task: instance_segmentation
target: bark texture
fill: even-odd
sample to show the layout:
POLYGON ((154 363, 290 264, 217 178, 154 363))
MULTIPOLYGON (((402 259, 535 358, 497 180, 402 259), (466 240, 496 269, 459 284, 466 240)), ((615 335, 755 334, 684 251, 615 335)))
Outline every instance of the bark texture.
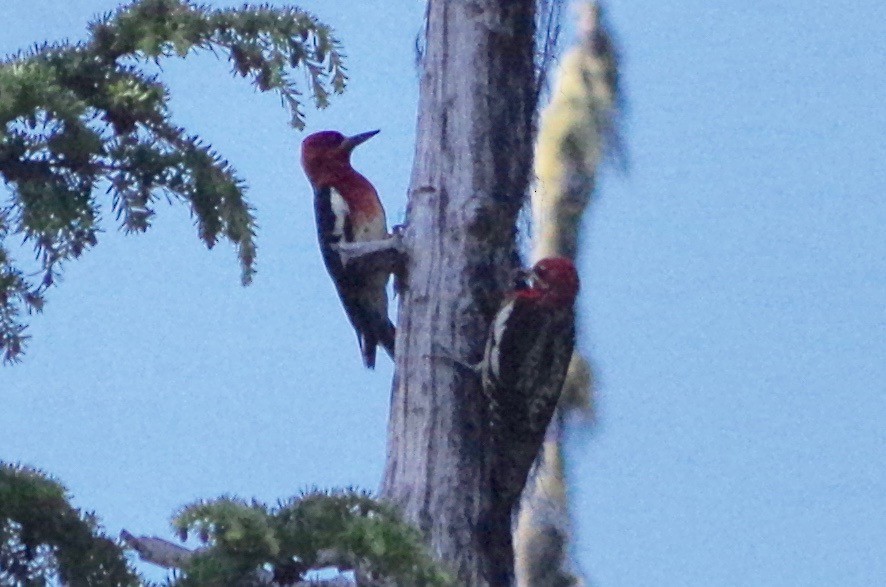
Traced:
POLYGON ((489 480, 488 427, 482 418, 483 396, 477 375, 442 356, 456 357, 467 363, 480 361, 490 322, 510 281, 516 260, 515 221, 526 191, 531 166, 534 95, 534 0, 429 0, 425 53, 423 57, 415 158, 403 241, 408 257, 406 288, 401 297, 397 342, 397 370, 392 391, 387 460, 381 494, 401 506, 406 517, 424 531, 435 554, 450 565, 461 585, 511 585, 513 572, 510 509, 492 494, 489 480))

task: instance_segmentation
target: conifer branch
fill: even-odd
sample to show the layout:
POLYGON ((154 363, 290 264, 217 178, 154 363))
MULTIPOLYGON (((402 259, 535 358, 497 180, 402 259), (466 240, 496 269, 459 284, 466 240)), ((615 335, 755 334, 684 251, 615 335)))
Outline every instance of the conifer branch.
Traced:
POLYGON ((65 585, 104 585, 122 587, 135 587, 141 585, 138 576, 129 566, 119 546, 102 533, 94 514, 81 512, 70 505, 67 491, 60 483, 39 470, 0 461, 0 585, 40 585, 58 582, 65 585))
POLYGON ((165 58, 182 57, 204 50, 226 56, 235 75, 248 78, 259 91, 277 91, 290 112, 293 127, 303 128, 305 98, 321 109, 328 104, 330 95, 343 92, 347 79, 342 49, 332 30, 309 13, 293 7, 278 8, 265 5, 219 10, 181 0, 138 0, 89 24, 90 37, 80 44, 44 44, 0 60, 0 175, 10 190, 9 200, 0 202, 0 354, 4 363, 18 360, 27 339, 23 317, 42 310, 45 290, 58 281, 64 262, 75 259, 97 243, 101 208, 96 192, 102 186, 111 197, 111 206, 124 232, 144 232, 150 227, 158 199, 189 205, 201 239, 210 248, 222 237, 236 247, 244 285, 254 277, 256 223, 253 210, 245 199, 245 185, 228 162, 196 136, 173 124, 168 110, 169 90, 162 81, 141 71, 140 66, 165 58), (17 236, 35 248, 35 267, 24 268, 6 242, 17 236))
POLYGON ((270 507, 255 500, 249 501, 228 497, 198 502, 185 507, 172 522, 183 541, 193 532, 207 546, 185 555, 181 550, 174 551, 154 539, 144 542, 161 560, 167 554, 185 557, 179 566, 185 573, 176 586, 235 584, 250 578, 277 584, 299 584, 309 571, 334 566, 341 572, 353 571, 359 585, 425 585, 429 587, 451 585, 452 581, 427 552, 418 531, 404 523, 394 509, 362 492, 351 490, 325 492, 314 490, 270 507))

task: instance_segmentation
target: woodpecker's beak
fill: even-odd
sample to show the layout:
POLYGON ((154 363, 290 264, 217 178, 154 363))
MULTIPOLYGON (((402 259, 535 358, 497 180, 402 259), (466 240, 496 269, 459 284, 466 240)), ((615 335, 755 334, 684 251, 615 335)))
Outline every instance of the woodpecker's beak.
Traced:
POLYGON ((516 270, 513 281, 513 286, 515 290, 520 290, 529 288, 529 281, 533 274, 532 270, 522 269, 523 268, 516 270))
POLYGON ((351 152, 356 147, 374 136, 380 132, 380 130, 373 130, 348 137, 341 143, 341 148, 347 152, 351 152))

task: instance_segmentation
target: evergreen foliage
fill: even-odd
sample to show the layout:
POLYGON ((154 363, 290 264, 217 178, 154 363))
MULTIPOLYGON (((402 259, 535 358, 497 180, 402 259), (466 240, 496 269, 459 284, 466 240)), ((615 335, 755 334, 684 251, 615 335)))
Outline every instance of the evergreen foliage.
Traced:
POLYGON ((80 512, 69 504, 65 488, 54 480, 36 470, 0 462, 0 585, 29 585, 40 586, 59 582, 65 585, 135 586, 141 584, 137 576, 129 567, 120 547, 101 532, 93 514, 80 512))
POLYGON ((270 569, 275 584, 290 585, 303 580, 307 571, 328 566, 354 571, 360 585, 395 586, 399 585, 444 586, 453 584, 451 579, 428 554, 419 531, 404 523, 393 508, 374 499, 365 493, 352 490, 325 492, 315 490, 272 507, 257 502, 225 497, 213 501, 196 503, 183 509, 173 522, 183 540, 192 531, 211 547, 196 554, 184 570, 186 575, 175 585, 182 587, 213 585, 259 585, 255 569, 270 569))
POLYGON ((292 126, 304 127, 303 95, 306 91, 317 107, 326 107, 330 94, 343 92, 346 81, 342 50, 331 29, 301 9, 247 6, 234 10, 217 10, 180 0, 139 0, 90 24, 88 40, 78 44, 62 43, 39 46, 0 61, 0 175, 9 189, 8 201, 0 201, 0 352, 5 363, 19 359, 27 338, 22 315, 42 311, 45 291, 57 281, 63 264, 96 244, 101 210, 96 193, 103 188, 111 197, 111 207, 124 232, 143 232, 150 227, 156 203, 161 199, 189 205, 201 238, 210 249, 220 238, 227 238, 237 248, 244 285, 252 280, 256 250, 254 213, 244 197, 245 186, 232 167, 207 145, 172 122, 168 108, 169 90, 159 79, 142 71, 147 62, 207 50, 226 55, 236 75, 249 78, 259 91, 277 91, 291 112, 292 126), (34 247, 37 268, 30 272, 14 259, 10 243, 18 238, 34 247), (295 70, 304 71, 307 89, 301 91, 293 78, 295 70))
MULTIPOLYGON (((182 541, 194 533, 207 546, 192 553, 178 577, 170 580, 169 587, 292 585, 305 581, 309 571, 331 566, 353 571, 360 586, 453 586, 452 578, 431 558, 418 531, 404 522, 394 508, 356 490, 312 491, 270 507, 259 502, 226 497, 185 506, 172 522, 182 541)), ((72 508, 65 487, 44 473, 31 468, 0 462, 0 585, 69 585, 138 586, 149 585, 128 564, 120 545, 103 534, 94 515, 72 508)))

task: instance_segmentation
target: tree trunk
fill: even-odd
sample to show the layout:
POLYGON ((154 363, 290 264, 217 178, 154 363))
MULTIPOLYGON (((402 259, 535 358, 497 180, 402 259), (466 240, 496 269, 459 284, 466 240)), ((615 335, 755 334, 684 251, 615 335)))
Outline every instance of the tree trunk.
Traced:
POLYGON ((401 506, 406 517, 421 528, 436 555, 450 565, 460 584, 504 586, 513 581, 510 507, 493 496, 489 480, 488 427, 482 416, 483 402, 479 378, 449 357, 471 363, 480 360, 489 326, 504 291, 509 288, 516 259, 515 223, 526 189, 531 167, 534 100, 534 0, 429 0, 426 49, 422 67, 415 161, 411 181, 404 244, 409 257, 406 289, 401 296, 397 342, 397 373, 393 382, 387 461, 381 494, 401 506))

